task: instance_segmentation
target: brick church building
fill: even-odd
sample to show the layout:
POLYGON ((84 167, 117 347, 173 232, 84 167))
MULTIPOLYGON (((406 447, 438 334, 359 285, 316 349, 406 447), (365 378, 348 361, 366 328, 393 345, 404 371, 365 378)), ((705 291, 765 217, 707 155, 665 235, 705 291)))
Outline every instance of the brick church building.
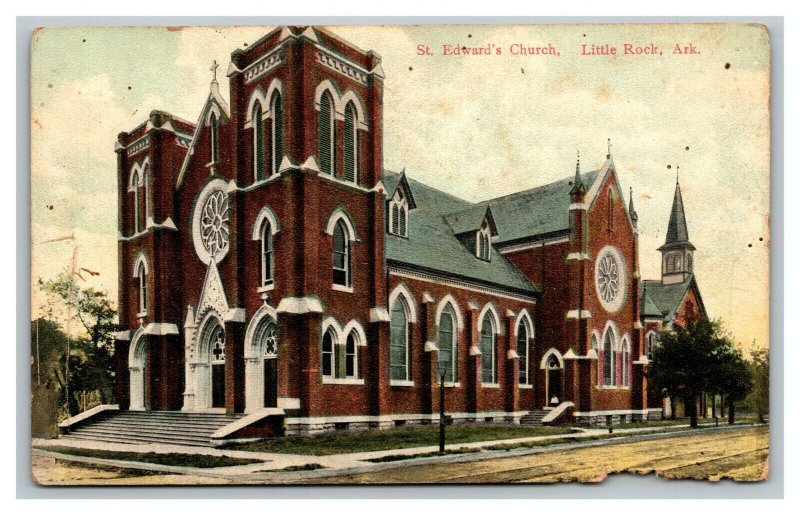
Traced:
POLYGON ((116 396, 121 410, 225 413, 235 422, 234 437, 274 433, 278 429, 293 433, 426 423, 437 419, 441 380, 447 409, 455 421, 519 421, 531 416, 586 425, 661 417, 661 398, 647 396, 648 355, 661 329, 706 314, 692 269, 694 247, 689 241, 680 188, 676 187, 659 281, 640 278, 637 218, 632 199, 626 204, 610 151, 599 171, 566 170, 564 180, 479 203, 466 201, 383 167, 383 73, 378 53, 362 51, 320 27, 280 27, 243 50, 233 51, 227 72, 231 98, 221 97, 215 76, 195 124, 157 110, 133 130, 120 134, 116 145, 119 194, 119 306, 121 330, 115 342, 116 396))

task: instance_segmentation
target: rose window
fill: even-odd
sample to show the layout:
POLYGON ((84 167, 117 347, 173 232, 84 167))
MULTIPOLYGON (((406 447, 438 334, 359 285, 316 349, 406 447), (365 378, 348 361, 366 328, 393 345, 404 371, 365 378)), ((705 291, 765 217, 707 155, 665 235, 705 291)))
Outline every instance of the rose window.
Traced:
POLYGON ((227 250, 230 239, 229 214, 229 205, 228 196, 222 191, 216 191, 209 196, 202 210, 200 222, 200 228, 203 246, 213 258, 223 253, 227 250))
POLYGON ((598 287, 602 299, 607 302, 613 301, 616 297, 619 291, 619 276, 617 264, 612 255, 607 255, 600 260, 597 277, 598 287))

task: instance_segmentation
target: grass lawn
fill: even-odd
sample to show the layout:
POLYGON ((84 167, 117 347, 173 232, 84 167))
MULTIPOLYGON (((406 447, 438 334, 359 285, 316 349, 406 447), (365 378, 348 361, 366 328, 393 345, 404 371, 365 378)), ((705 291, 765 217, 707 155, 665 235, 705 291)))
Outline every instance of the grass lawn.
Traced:
MULTIPOLYGON (((256 443, 236 445, 229 447, 237 450, 312 455, 318 456, 438 445, 438 425, 428 425, 379 430, 351 431, 311 436, 295 436, 272 439, 256 443)), ((515 425, 480 424, 455 424, 446 427, 446 445, 483 441, 574 433, 574 429, 559 427, 531 427, 515 425)))
MULTIPOLYGON (((639 422, 615 425, 614 428, 643 428, 680 425, 690 425, 690 418, 686 417, 671 419, 654 420, 639 422)), ((737 417, 734 423, 738 424, 755 423, 756 417, 737 417)), ((698 425, 714 425, 716 421, 712 418, 706 418, 698 417, 698 425)), ((728 425, 727 417, 719 417, 719 426, 728 425)))
POLYGON ((55 446, 36 447, 42 450, 68 455, 136 462, 165 465, 201 468, 208 468, 223 467, 252 464, 261 462, 262 460, 253 459, 235 458, 223 456, 199 455, 175 453, 160 453, 150 452, 144 453, 111 451, 55 446))

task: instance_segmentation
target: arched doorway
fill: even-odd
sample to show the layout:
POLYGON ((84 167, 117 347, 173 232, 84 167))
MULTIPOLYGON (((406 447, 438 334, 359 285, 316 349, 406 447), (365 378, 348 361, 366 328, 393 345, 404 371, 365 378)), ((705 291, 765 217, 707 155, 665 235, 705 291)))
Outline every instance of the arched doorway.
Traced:
POLYGON ((146 406, 145 402, 146 396, 146 387, 145 374, 147 362, 147 339, 141 328, 134 336, 129 349, 129 356, 128 360, 129 368, 129 381, 130 395, 129 410, 144 410, 146 406))
POLYGON ((206 406, 214 408, 224 408, 226 391, 225 370, 225 334, 224 329, 219 319, 212 315, 206 321, 201 330, 200 343, 200 355, 206 357, 210 370, 206 378, 209 383, 208 394, 206 398, 206 406))
POLYGON ((271 306, 264 304, 253 316, 246 331, 244 356, 245 360, 245 413, 251 413, 265 407, 277 407, 278 401, 279 349, 280 341, 277 320, 277 314, 271 306))
POLYGON ((552 407, 557 405, 564 401, 563 372, 564 365, 562 357, 558 351, 554 349, 550 349, 543 357, 539 367, 544 370, 545 388, 545 407, 552 407))

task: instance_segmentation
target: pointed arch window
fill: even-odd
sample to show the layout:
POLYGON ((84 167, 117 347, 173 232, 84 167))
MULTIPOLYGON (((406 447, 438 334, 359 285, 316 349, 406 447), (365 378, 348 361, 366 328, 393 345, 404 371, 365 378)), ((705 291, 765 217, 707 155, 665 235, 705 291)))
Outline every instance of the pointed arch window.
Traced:
POLYGON ((274 262, 273 239, 272 228, 269 220, 264 220, 260 236, 261 238, 261 287, 266 286, 274 282, 274 262))
POLYGON ((264 129, 262 117, 263 113, 261 103, 256 101, 253 108, 252 115, 253 137, 253 155, 254 179, 256 182, 265 179, 264 160, 264 129))
POLYGON ((348 287, 350 286, 350 264, 351 260, 350 253, 350 242, 348 236, 348 232, 345 226, 344 221, 340 219, 335 226, 333 234, 333 284, 348 287))
POLYGON ((613 229, 613 190, 609 188, 607 195, 607 228, 609 231, 613 229))
POLYGON ((481 343, 480 350, 482 355, 481 374, 481 381, 485 384, 497 384, 497 345, 496 332, 493 319, 488 313, 483 319, 481 333, 481 343))
POLYGON ((140 201, 141 193, 139 183, 139 177, 138 173, 134 171, 131 177, 131 182, 132 186, 129 187, 129 192, 131 188, 133 192, 134 224, 134 234, 138 233, 144 228, 140 221, 140 201))
POLYGON ((455 329, 455 316, 452 309, 449 305, 442 313, 440 318, 438 335, 439 357, 438 363, 440 375, 443 370, 445 373, 444 381, 448 383, 456 382, 458 380, 457 367, 458 354, 457 343, 457 333, 455 329))
POLYGON ((399 187, 391 202, 389 211, 390 213, 390 233, 399 236, 408 237, 407 228, 408 209, 409 209, 407 198, 399 187))
POLYGON ((646 354, 649 361, 653 361, 653 354, 656 348, 657 344, 657 336, 655 332, 652 332, 647 335, 646 348, 646 354))
POLYGON ((329 328, 325 333, 322 340, 321 358, 322 360, 322 373, 323 377, 334 378, 335 376, 335 356, 334 349, 336 345, 337 339, 333 329, 329 328))
POLYGON ((629 386, 629 382, 630 380, 629 376, 630 356, 630 347, 629 343, 626 339, 623 343, 622 352, 622 386, 629 386))
POLYGON ((279 92, 276 91, 272 96, 270 109, 272 113, 271 136, 271 173, 275 174, 280 171, 280 167, 284 154, 284 118, 282 98, 279 92))
POLYGON ((603 376, 604 380, 603 385, 610 386, 614 384, 614 365, 615 361, 614 356, 614 345, 611 333, 610 329, 605 336, 603 347, 603 376))
POLYGON ((210 132, 210 144, 211 164, 215 164, 218 163, 219 156, 218 155, 219 148, 218 141, 218 119, 216 113, 212 112, 209 120, 210 132))
POLYGON ((136 275, 138 279, 138 315, 144 315, 147 313, 148 305, 148 283, 147 270, 144 261, 140 261, 137 268, 136 275))
POLYGON ((408 308, 405 301, 402 297, 398 297, 392 309, 390 324, 390 380, 409 381, 410 379, 409 332, 408 321, 408 308))
POLYGON ((344 377, 354 379, 358 378, 358 357, 357 353, 358 349, 358 337, 355 330, 351 330, 347 337, 345 346, 344 347, 344 377))
POLYGON ((344 138, 344 179, 351 182, 358 182, 358 159, 359 155, 358 150, 358 124, 357 113, 353 102, 349 102, 345 109, 344 138))
POLYGON ((150 169, 149 164, 145 164, 142 174, 140 199, 141 207, 139 210, 139 215, 141 219, 139 223, 140 230, 145 230, 147 227, 147 220, 149 213, 150 206, 149 205, 149 195, 150 169))
POLYGON ((526 322, 520 323, 517 335, 517 352, 519 356, 519 384, 530 384, 529 369, 529 343, 528 328, 526 322))
POLYGON ((319 163, 321 171, 333 175, 334 171, 335 155, 335 124, 333 99, 331 95, 330 91, 325 91, 321 97, 318 118, 318 139, 320 163, 319 163))
POLYGON ((485 220, 482 225, 481 229, 478 231, 476 239, 476 254, 478 258, 486 261, 490 261, 491 238, 491 234, 488 222, 485 220))

